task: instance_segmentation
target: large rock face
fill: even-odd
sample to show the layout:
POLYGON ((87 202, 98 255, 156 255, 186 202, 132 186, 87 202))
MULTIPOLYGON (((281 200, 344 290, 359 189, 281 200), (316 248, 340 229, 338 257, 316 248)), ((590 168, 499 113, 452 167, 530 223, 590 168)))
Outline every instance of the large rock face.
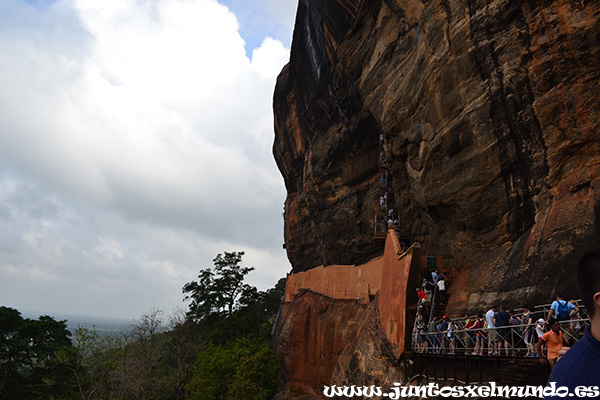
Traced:
MULTIPOLYGON (((309 291, 305 291, 295 298, 293 302, 284 304, 281 309, 280 322, 276 329, 277 345, 277 355, 281 365, 281 386, 296 394, 295 398, 310 399, 323 398, 324 387, 334 385, 385 386, 391 383, 403 381, 402 370, 396 363, 396 356, 385 338, 378 316, 378 299, 365 306, 354 300, 337 300, 309 291)), ((286 399, 286 392, 282 391, 277 398, 286 399)))
POLYGON ((449 309, 456 311, 500 300, 515 306, 526 300, 536 303, 548 302, 557 289, 575 297, 572 267, 582 252, 599 246, 600 218, 599 94, 600 90, 600 3, 591 1, 437 0, 300 0, 290 61, 279 77, 274 98, 276 138, 273 151, 289 192, 285 206, 286 249, 295 272, 326 264, 360 264, 382 252, 373 246, 373 220, 381 193, 377 168, 360 167, 364 172, 357 180, 352 165, 369 164, 373 153, 380 151, 380 134, 384 137, 383 149, 395 194, 393 205, 405 230, 428 251, 444 255, 456 278, 449 309))

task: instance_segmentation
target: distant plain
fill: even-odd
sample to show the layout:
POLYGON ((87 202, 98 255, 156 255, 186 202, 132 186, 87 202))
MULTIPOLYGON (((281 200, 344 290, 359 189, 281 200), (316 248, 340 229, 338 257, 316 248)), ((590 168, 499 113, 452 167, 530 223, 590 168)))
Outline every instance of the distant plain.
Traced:
POLYGON ((24 318, 37 319, 43 315, 48 315, 58 321, 66 320, 67 322, 68 329, 71 333, 73 335, 76 329, 80 327, 95 331, 101 335, 116 335, 125 330, 136 322, 134 319, 109 318, 62 314, 59 313, 53 314, 28 310, 20 310, 24 318))

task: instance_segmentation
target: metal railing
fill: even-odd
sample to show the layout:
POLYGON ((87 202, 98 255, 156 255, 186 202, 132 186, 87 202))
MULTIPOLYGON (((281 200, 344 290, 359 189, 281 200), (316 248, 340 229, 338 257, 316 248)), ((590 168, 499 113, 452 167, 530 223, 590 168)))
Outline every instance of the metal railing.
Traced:
MULTIPOLYGON (((551 303, 549 304, 537 305, 533 307, 530 311, 532 315, 538 315, 538 318, 542 318, 546 319, 547 314, 551 308, 551 303)), ((460 324, 462 328, 466 319, 465 317, 458 317, 452 318, 452 322, 460 324)), ((523 308, 514 308, 515 316, 521 318, 523 314, 523 308)), ((578 308, 582 311, 586 311, 585 307, 582 303, 582 300, 576 300, 578 304, 582 304, 578 308)), ((478 315, 470 315, 469 318, 475 320, 478 315)))
POLYGON ((435 315, 436 309, 436 298, 439 291, 438 292, 438 287, 437 285, 433 288, 433 292, 431 298, 431 304, 430 308, 428 325, 432 322, 435 315))
MULTIPOLYGON (((412 350, 421 353, 448 354, 487 355, 492 356, 504 354, 508 356, 525 356, 532 353, 532 347, 526 345, 526 341, 533 344, 535 350, 538 342, 534 342, 534 331, 538 325, 538 323, 505 326, 493 328, 478 328, 460 329, 454 328, 441 332, 429 332, 425 331, 417 332, 414 327, 412 338, 412 350), (496 339, 493 343, 489 342, 490 337, 496 339), (490 333, 495 330, 495 334, 490 333)), ((590 324, 589 318, 568 320, 560 322, 564 340, 573 345, 582 337, 586 327, 590 324)))

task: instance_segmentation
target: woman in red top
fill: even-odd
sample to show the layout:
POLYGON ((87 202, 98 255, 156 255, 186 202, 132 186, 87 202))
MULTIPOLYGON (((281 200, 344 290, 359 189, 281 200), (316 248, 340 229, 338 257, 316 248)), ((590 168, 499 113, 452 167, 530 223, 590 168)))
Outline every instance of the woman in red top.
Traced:
POLYGON ((475 346, 474 351, 471 355, 483 355, 484 346, 484 342, 485 332, 484 334, 485 322, 481 312, 477 314, 477 319, 472 328, 475 330, 475 346))

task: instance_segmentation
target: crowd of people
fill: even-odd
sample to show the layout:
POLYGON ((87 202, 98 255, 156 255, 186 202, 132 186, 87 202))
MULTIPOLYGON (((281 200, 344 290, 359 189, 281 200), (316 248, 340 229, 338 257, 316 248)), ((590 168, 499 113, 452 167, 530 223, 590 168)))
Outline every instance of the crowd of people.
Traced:
POLYGON ((417 352, 454 354, 458 352, 473 355, 498 355, 502 354, 514 356, 538 357, 541 364, 549 364, 552 370, 547 387, 565 389, 561 394, 546 395, 545 399, 565 398, 565 393, 575 396, 582 387, 596 389, 600 386, 600 314, 600 251, 584 254, 579 261, 576 271, 577 289, 581 298, 581 307, 576 300, 567 300, 558 294, 548 309, 544 306, 536 311, 525 304, 519 311, 493 306, 486 313, 480 312, 475 315, 467 314, 462 318, 451 319, 446 314, 438 321, 434 315, 429 319, 431 292, 435 301, 440 282, 447 284, 447 278, 435 270, 431 280, 425 279, 422 287, 418 288, 419 306, 413 332, 413 350, 417 352))
MULTIPOLYGON (((481 356, 495 356, 502 355, 509 356, 538 357, 541 363, 548 363, 553 370, 548 381, 573 389, 579 385, 600 385, 600 376, 597 372, 600 365, 600 279, 600 250, 586 254, 580 259, 576 270, 578 291, 583 303, 581 308, 576 300, 567 300, 559 294, 548 309, 533 309, 528 305, 523 305, 521 309, 508 309, 504 306, 492 306, 486 312, 468 313, 459 318, 450 318, 446 315, 438 319, 434 312, 433 302, 438 310, 445 310, 449 277, 439 271, 432 271, 417 290, 419 304, 413 330, 413 350, 417 352, 445 354, 454 354, 458 353, 481 356)), ((382 218, 375 218, 375 233, 385 233, 390 226, 394 226, 403 250, 407 249, 411 242, 402 238, 397 213, 393 210, 394 193, 385 155, 385 136, 380 134, 380 166, 383 172, 380 177, 381 195, 379 199, 379 212, 382 218)))
POLYGON ((486 312, 466 313, 463 317, 451 318, 446 315, 438 319, 435 315, 430 317, 432 299, 438 305, 446 300, 445 292, 448 285, 448 277, 438 271, 433 271, 430 279, 424 279, 422 286, 417 289, 419 305, 413 331, 413 351, 441 354, 454 354, 459 353, 473 355, 539 357, 543 355, 542 347, 547 347, 548 359, 552 367, 561 351, 565 351, 583 336, 587 316, 575 300, 566 301, 562 296, 557 296, 549 311, 535 311, 528 305, 524 305, 520 310, 508 309, 504 306, 492 306, 486 312))

